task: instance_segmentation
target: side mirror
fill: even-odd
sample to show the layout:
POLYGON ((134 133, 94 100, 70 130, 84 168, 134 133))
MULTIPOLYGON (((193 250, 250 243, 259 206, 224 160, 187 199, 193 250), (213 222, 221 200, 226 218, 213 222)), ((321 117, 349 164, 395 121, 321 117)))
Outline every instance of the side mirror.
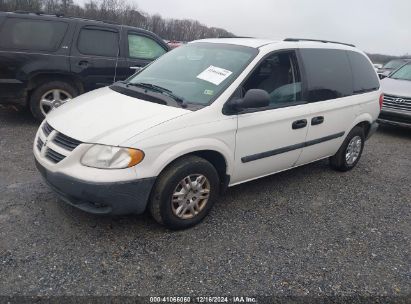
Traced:
POLYGON ((241 109, 258 108, 265 107, 269 106, 270 102, 270 98, 269 94, 265 91, 260 89, 251 89, 246 92, 245 96, 241 99, 233 100, 230 104, 233 108, 238 110, 241 109))

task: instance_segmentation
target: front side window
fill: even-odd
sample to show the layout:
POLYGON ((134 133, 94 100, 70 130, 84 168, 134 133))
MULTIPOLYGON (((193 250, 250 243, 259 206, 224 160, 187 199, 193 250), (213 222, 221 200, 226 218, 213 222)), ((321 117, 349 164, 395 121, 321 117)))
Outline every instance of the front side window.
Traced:
POLYGON ((285 52, 283 53, 276 53, 263 60, 249 77, 242 87, 243 94, 251 89, 261 89, 266 91, 270 97, 270 106, 280 106, 301 100, 301 84, 300 75, 295 54, 294 52, 285 52))
POLYGON ((145 59, 152 60, 157 58, 166 53, 166 50, 155 41, 148 37, 136 34, 128 34, 128 41, 129 57, 134 58, 145 59))
POLYGON ((88 28, 83 28, 80 32, 77 45, 80 53, 88 55, 93 55, 109 57, 117 57, 118 53, 119 43, 118 33, 114 31, 108 30, 88 28))
POLYGON ((390 78, 395 79, 397 79, 411 81, 411 64, 407 64, 399 69, 391 75, 390 74, 390 78))
POLYGON ((56 50, 60 45, 66 32, 68 25, 67 23, 58 21, 34 20, 15 18, 7 18, 0 32, 0 47, 15 49, 46 51, 56 50))
POLYGON ((309 102, 315 102, 339 98, 352 95, 353 91, 353 83, 351 69, 346 51, 334 49, 302 49, 300 50, 307 78, 307 97, 309 102))
POLYGON ((208 105, 235 80, 244 69, 258 53, 257 49, 241 46, 216 43, 205 43, 199 42, 185 45, 165 54, 134 76, 127 80, 132 84, 142 84, 160 87, 178 96, 183 100, 188 103, 199 105, 208 105))

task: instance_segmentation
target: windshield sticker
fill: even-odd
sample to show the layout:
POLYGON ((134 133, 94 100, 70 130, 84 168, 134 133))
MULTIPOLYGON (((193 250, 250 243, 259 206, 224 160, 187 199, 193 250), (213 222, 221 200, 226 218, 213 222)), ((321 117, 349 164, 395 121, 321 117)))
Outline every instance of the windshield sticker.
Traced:
POLYGON ((218 86, 220 84, 227 78, 232 74, 232 72, 218 67, 213 66, 209 66, 207 69, 200 73, 196 78, 201 79, 214 84, 218 86))
POLYGON ((204 95, 213 95, 214 93, 214 91, 212 90, 207 89, 204 91, 204 95))

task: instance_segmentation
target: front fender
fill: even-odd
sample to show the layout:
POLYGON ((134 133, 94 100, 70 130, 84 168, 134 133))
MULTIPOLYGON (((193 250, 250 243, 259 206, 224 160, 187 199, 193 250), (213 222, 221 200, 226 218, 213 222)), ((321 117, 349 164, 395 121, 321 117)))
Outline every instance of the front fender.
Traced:
POLYGON ((155 158, 155 151, 148 151, 146 160, 141 163, 142 166, 137 166, 138 177, 157 176, 164 170, 164 168, 175 160, 185 155, 196 152, 209 150, 220 153, 224 157, 226 164, 226 174, 231 175, 233 170, 234 150, 230 148, 227 144, 220 140, 211 138, 197 138, 175 144, 163 151, 155 158))

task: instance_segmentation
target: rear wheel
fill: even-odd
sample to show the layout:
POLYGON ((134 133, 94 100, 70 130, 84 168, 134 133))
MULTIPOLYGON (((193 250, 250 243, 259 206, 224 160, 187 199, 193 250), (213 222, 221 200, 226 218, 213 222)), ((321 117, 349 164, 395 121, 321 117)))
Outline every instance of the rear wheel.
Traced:
POLYGON ((50 81, 52 82, 45 83, 36 88, 31 96, 30 101, 30 109, 34 117, 38 120, 42 121, 49 112, 65 103, 78 95, 78 91, 73 85, 65 82, 59 81, 50 81))
POLYGON ((217 172, 213 165, 204 159, 196 156, 187 156, 178 160, 164 171, 158 178, 153 190, 149 204, 149 211, 155 220, 171 229, 184 229, 195 225, 202 221, 212 207, 219 191, 219 177, 217 172))
POLYGON ((348 171, 355 167, 359 160, 362 154, 363 149, 365 140, 364 132, 363 128, 356 126, 350 132, 347 136, 340 148, 334 156, 330 157, 330 165, 335 169, 339 171, 348 171))

